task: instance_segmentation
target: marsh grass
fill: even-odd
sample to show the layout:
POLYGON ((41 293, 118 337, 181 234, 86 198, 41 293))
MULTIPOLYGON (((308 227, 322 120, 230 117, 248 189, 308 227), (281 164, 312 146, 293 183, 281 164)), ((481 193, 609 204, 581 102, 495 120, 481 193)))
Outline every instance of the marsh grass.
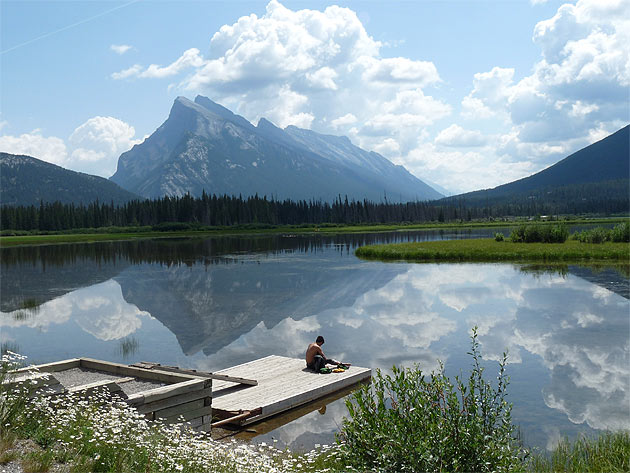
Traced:
POLYGON ((22 457, 21 464, 22 468, 25 473, 41 473, 49 471, 55 459, 54 452, 51 450, 41 450, 27 453, 23 459, 22 457))
POLYGON ((573 442, 562 440, 550 455, 537 454, 532 456, 528 466, 528 470, 542 473, 551 472, 630 472, 630 432, 606 432, 595 438, 579 438, 573 442))
POLYGON ((562 262, 566 263, 577 262, 601 263, 612 262, 630 262, 630 246, 626 243, 606 242, 602 244, 590 244, 572 240, 561 243, 515 243, 507 241, 497 241, 493 239, 466 239, 464 240, 451 240, 362 246, 356 250, 356 255, 360 258, 386 260, 403 260, 421 262, 562 262))
POLYGON ((15 445, 17 439, 14 434, 3 429, 0 433, 0 465, 6 464, 12 461, 16 458, 16 452, 12 450, 15 445))

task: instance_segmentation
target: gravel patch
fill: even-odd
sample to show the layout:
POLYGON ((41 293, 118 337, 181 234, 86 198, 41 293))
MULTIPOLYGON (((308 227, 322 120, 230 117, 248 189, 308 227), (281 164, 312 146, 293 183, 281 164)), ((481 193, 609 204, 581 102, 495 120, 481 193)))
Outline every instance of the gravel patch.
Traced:
POLYGON ((137 380, 128 382, 122 383, 120 385, 124 393, 128 396, 144 391, 153 389, 167 385, 164 383, 147 381, 145 380, 140 380, 136 379, 137 380))
MULTIPOLYGON (((55 372, 54 375, 64 387, 68 388, 106 380, 115 380, 125 378, 128 376, 122 376, 102 371, 94 370, 88 370, 81 368, 73 368, 67 370, 55 372)), ((120 383, 120 387, 127 396, 140 392, 167 385, 165 383, 137 378, 133 381, 120 383)))

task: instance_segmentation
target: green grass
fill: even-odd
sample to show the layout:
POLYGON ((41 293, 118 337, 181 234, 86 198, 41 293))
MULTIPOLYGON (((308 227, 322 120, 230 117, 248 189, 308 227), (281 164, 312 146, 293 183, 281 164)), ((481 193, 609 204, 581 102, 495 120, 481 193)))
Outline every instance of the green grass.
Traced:
POLYGON ((618 243, 608 242, 601 244, 591 244, 570 240, 563 243, 516 243, 508 241, 496 241, 492 239, 470 239, 466 240, 454 240, 406 243, 382 245, 370 245, 361 247, 356 250, 356 255, 362 258, 384 260, 402 260, 420 262, 578 262, 601 263, 613 262, 630 263, 630 245, 626 243, 618 243))
MULTIPOLYGON (((509 227, 524 223, 522 221, 503 220, 495 221, 460 222, 440 223, 435 222, 367 225, 348 225, 327 223, 319 225, 243 225, 208 227, 200 227, 196 230, 162 231, 157 231, 149 227, 137 227, 127 230, 123 227, 110 227, 82 229, 53 233, 39 234, 27 232, 17 232, 14 236, 6 233, 13 233, 9 230, 3 230, 4 235, 0 237, 0 247, 49 244, 94 242, 138 239, 149 238, 179 238, 206 237, 214 235, 271 234, 294 233, 315 233, 326 234, 401 231, 429 229, 456 229, 502 227, 509 227)), ((568 219, 561 222, 569 225, 625 222, 628 217, 603 219, 568 219)), ((537 225, 546 225, 557 224, 559 221, 538 221, 537 225)))
POLYGON ((581 438, 573 442, 563 440, 550 455, 533 454, 528 467, 529 471, 544 473, 549 472, 626 472, 630 471, 630 432, 606 432, 595 438, 581 438))

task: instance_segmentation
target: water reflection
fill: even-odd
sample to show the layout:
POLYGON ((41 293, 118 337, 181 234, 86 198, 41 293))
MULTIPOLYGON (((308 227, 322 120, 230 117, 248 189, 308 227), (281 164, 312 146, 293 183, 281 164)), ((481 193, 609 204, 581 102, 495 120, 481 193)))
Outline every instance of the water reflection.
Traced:
MULTIPOLYGON (((359 244, 449 237, 439 233, 397 232, 385 234, 326 236, 283 235, 254 237, 143 241, 45 247, 2 250, 2 285, 0 323, 0 344, 18 348, 38 363, 82 355, 129 363, 144 360, 213 371, 272 354, 302 358, 306 345, 320 333, 326 335, 325 353, 364 366, 386 370, 392 366, 419 363, 425 373, 437 368, 441 359, 450 375, 469 370, 469 329, 477 324, 486 360, 497 360, 509 348, 515 422, 521 426, 528 445, 551 446, 555 439, 594 429, 613 429, 630 425, 630 371, 628 277, 623 271, 591 269, 571 266, 548 268, 493 264, 430 264, 382 263, 358 260, 352 253, 359 244)), ((331 443, 346 410, 342 400, 332 400, 323 415, 316 410, 257 437, 260 441, 278 440, 282 445, 309 448, 315 443, 331 443)), ((471 231, 457 237, 477 235, 471 231)))

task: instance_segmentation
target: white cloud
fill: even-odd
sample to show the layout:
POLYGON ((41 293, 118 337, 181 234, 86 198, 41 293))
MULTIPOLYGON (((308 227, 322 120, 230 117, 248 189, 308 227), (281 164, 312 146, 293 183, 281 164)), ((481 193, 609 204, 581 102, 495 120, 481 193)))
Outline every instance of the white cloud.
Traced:
POLYGON ((369 35, 356 13, 348 8, 330 6, 322 11, 307 9, 293 11, 272 0, 261 17, 250 15, 239 18, 235 23, 222 26, 212 37, 208 54, 204 57, 195 49, 190 49, 169 66, 134 67, 112 74, 113 78, 159 78, 178 74, 189 68, 190 73, 181 79, 178 87, 186 92, 203 94, 217 100, 253 122, 265 117, 281 127, 291 124, 327 133, 349 134, 360 145, 373 149, 389 150, 404 154, 416 146, 425 129, 453 111, 449 105, 426 92, 425 88, 440 82, 438 71, 433 62, 402 57, 383 57, 381 51, 383 45, 369 35))
POLYGON ((351 125, 357 122, 357 120, 356 116, 351 113, 348 113, 345 115, 337 118, 331 121, 332 126, 336 128, 342 127, 344 126, 351 125))
POLYGON ((191 48, 184 52, 183 55, 174 62, 168 66, 162 67, 158 65, 152 64, 144 71, 139 74, 140 77, 153 78, 161 78, 175 75, 185 69, 193 67, 199 67, 203 65, 204 61, 200 54, 199 50, 195 48, 191 48))
MULTIPOLYGON (((264 116, 280 126, 292 124, 326 133, 346 134, 361 147, 379 152, 419 176, 452 190, 465 191, 502 184, 538 171, 628 123, 628 88, 630 84, 630 2, 620 0, 580 0, 560 6, 552 17, 538 22, 532 32, 533 43, 540 48, 541 58, 528 70, 517 70, 513 67, 494 67, 474 75, 470 92, 460 99, 461 126, 443 121, 453 113, 453 106, 428 89, 443 82, 432 58, 385 57, 384 44, 371 37, 357 14, 349 8, 332 6, 321 11, 309 9, 292 10, 272 0, 261 17, 251 14, 223 26, 212 35, 207 55, 192 47, 169 65, 134 66, 111 75, 114 79, 178 77, 175 88, 212 97, 253 122, 264 116), (485 120, 483 129, 493 128, 491 136, 471 130, 478 120, 485 120), (475 146, 476 150, 464 152, 454 148, 475 146)), ((532 0, 533 5, 545 0, 532 0)))
POLYGON ((487 140, 479 131, 466 130, 455 124, 453 124, 439 133, 435 140, 435 144, 452 147, 474 147, 483 146, 487 140))
POLYGON ((108 177, 112 175, 116 170, 118 158, 122 152, 129 150, 133 145, 140 142, 134 139, 135 131, 133 127, 126 123, 113 117, 105 117, 97 116, 90 119, 75 129, 69 138, 68 142, 74 148, 69 161, 73 169, 108 177))
POLYGON ((111 76, 114 79, 118 80, 125 79, 131 77, 138 76, 142 70, 142 66, 137 64, 130 67, 119 72, 112 73, 111 76))
POLYGON ((533 40, 541 48, 542 58, 534 65, 532 74, 516 82, 513 69, 493 68, 490 72, 475 74, 473 91, 463 100, 464 113, 470 116, 480 109, 485 116, 503 113, 517 132, 519 141, 526 143, 545 143, 550 146, 562 141, 579 139, 579 147, 590 143, 587 138, 592 130, 605 122, 610 133, 627 122, 629 101, 627 91, 630 84, 630 28, 630 3, 621 1, 579 0, 575 5, 563 4, 553 17, 539 22, 534 29, 533 40))
POLYGON ((68 157, 66 145, 62 139, 55 137, 46 137, 42 135, 40 130, 33 130, 32 132, 23 134, 19 136, 14 136, 8 135, 0 136, 0 151, 14 154, 31 156, 60 166, 66 166, 68 157))
POLYGON ((0 136, 0 151, 16 154, 24 154, 76 171, 107 177, 111 176, 115 172, 119 155, 141 141, 134 138, 135 131, 132 126, 116 118, 98 116, 89 119, 74 130, 67 141, 57 137, 46 137, 42 135, 40 130, 34 130, 30 133, 14 136, 8 135, 0 136))
POLYGON ((132 49, 132 46, 123 44, 124 45, 118 45, 112 44, 109 48, 117 54, 122 55, 132 49))
POLYGON ((305 75, 310 85, 316 88, 328 89, 333 90, 337 90, 338 87, 334 80, 338 76, 337 72, 329 67, 323 67, 318 70, 314 72, 310 72, 305 75))

